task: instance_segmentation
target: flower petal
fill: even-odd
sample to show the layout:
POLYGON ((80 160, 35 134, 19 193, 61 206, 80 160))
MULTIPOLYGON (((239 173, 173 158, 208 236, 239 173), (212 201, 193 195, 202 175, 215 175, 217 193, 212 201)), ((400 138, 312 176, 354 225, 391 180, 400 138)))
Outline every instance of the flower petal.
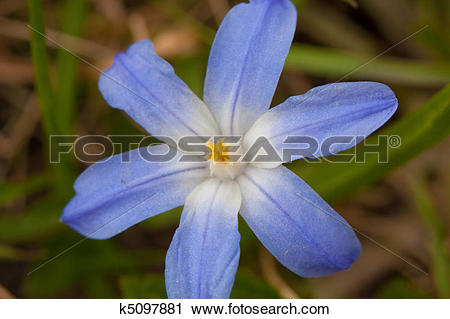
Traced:
POLYGON ((169 298, 227 298, 230 294, 239 260, 240 251, 239 246, 240 236, 238 232, 238 213, 241 202, 241 197, 239 187, 236 182, 230 180, 226 181, 211 178, 199 185, 194 190, 187 198, 179 226, 174 236, 166 257, 166 268, 165 273, 167 294, 169 298))
POLYGON ((242 3, 232 8, 226 16, 219 29, 211 49, 205 82, 204 93, 204 100, 212 110, 221 128, 223 134, 243 134, 257 118, 261 114, 269 108, 281 72, 293 38, 296 22, 296 9, 289 0, 253 0, 248 3, 242 3))
MULTIPOLYGON (((283 147, 298 149, 294 144, 288 145, 284 140, 289 136, 304 136, 316 139, 318 149, 308 154, 291 156, 291 161, 305 156, 311 158, 334 154, 354 146, 385 123, 394 113, 398 104, 396 97, 390 88, 383 84, 374 82, 349 82, 345 83, 337 83, 320 86, 310 90, 306 94, 292 97, 267 112, 256 121, 244 138, 244 145, 251 145, 253 141, 264 135, 281 155, 283 147), (326 138, 335 137, 342 138, 343 136, 355 137, 343 143, 337 141, 328 148, 327 143, 332 140, 326 138)), ((255 163, 256 167, 277 167, 281 163, 255 163)))
POLYGON ((99 88, 107 102, 113 107, 123 110, 152 135, 167 135, 175 139, 187 135, 215 135, 218 129, 215 121, 207 106, 193 93, 181 79, 176 76, 172 67, 164 60, 156 55, 150 40, 143 40, 130 46, 126 52, 117 54, 114 59, 114 64, 99 77, 99 88))
POLYGON ((348 268, 358 258, 361 249, 360 244, 352 229, 343 218, 336 213, 333 209, 300 178, 283 166, 273 169, 264 169, 248 166, 245 172, 238 179, 242 194, 242 200, 241 215, 265 247, 286 267, 295 273, 303 277, 314 277, 327 275, 348 268))
POLYGON ((105 161, 94 164, 88 168, 79 176, 74 185, 76 194, 64 209, 61 220, 80 233, 90 238, 103 239, 116 235, 131 226, 150 217, 182 205, 187 195, 209 175, 205 163, 180 163, 177 157, 169 162, 150 162, 140 155, 140 151, 147 150, 153 154, 166 154, 168 146, 162 145, 146 148, 136 149, 129 152, 113 156, 105 161))

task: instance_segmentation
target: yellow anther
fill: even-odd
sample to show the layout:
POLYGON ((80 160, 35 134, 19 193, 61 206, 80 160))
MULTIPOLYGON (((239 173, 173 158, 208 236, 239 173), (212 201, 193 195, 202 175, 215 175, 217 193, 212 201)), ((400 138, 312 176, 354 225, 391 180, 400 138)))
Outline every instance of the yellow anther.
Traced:
POLYGON ((209 153, 206 157, 207 160, 211 160, 213 163, 216 162, 220 162, 220 163, 233 165, 233 161, 232 163, 230 159, 230 156, 227 155, 228 151, 228 146, 224 143, 222 139, 220 139, 217 145, 210 141, 206 142, 206 146, 210 151, 210 155, 209 153))

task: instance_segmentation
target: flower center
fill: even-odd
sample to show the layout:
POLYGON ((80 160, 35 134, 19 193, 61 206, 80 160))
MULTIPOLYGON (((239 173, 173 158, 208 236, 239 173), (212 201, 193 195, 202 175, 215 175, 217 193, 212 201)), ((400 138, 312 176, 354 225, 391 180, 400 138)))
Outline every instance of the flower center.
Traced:
POLYGON ((229 165, 233 165, 233 161, 232 163, 229 154, 228 156, 228 151, 229 147, 223 143, 223 140, 220 140, 217 144, 217 145, 210 141, 207 142, 206 145, 210 152, 211 153, 206 156, 206 159, 212 161, 212 163, 218 162, 229 165))
POLYGON ((209 169, 210 167, 210 175, 217 177, 221 179, 233 179, 239 175, 242 171, 245 166, 246 165, 238 162, 233 162, 229 153, 229 146, 224 143, 223 140, 218 140, 220 141, 216 144, 210 141, 207 142, 206 145, 210 152, 205 158, 210 161, 209 169))

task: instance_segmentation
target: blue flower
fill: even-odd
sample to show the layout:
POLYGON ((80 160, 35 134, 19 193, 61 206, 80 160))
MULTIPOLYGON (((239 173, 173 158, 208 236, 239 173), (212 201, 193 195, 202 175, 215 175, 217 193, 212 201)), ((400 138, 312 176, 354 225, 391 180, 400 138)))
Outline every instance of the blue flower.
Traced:
MULTIPOLYGON (((64 209, 62 220, 78 232, 91 238, 102 239, 112 237, 140 221, 184 204, 180 223, 167 253, 165 274, 167 293, 170 298, 227 298, 230 293, 240 257, 238 223, 239 212, 264 246, 286 267, 302 277, 324 276, 350 267, 360 254, 361 246, 352 229, 325 201, 297 176, 278 162, 228 165, 224 145, 206 144, 213 154, 207 162, 188 163, 178 161, 181 152, 170 162, 150 162, 141 157, 138 149, 128 152, 129 161, 123 163, 121 155, 113 156, 106 161, 92 165, 81 174, 73 186, 77 193, 64 209)), ((100 76, 99 89, 111 107, 123 110, 152 135, 167 135, 176 140, 184 136, 199 135, 204 136, 243 135, 243 145, 264 135, 276 149, 280 149, 287 135, 313 136, 319 143, 331 136, 342 135, 367 136, 387 121, 397 108, 397 99, 386 85, 370 82, 338 83, 317 87, 304 94, 287 99, 284 103, 268 110, 294 34, 296 23, 296 9, 289 0, 255 0, 234 6, 225 18, 217 33, 210 54, 202 101, 176 76, 172 67, 155 53, 151 41, 145 40, 131 45, 127 51, 116 55, 112 66, 100 76)), ((327 156, 356 145, 356 139, 353 143, 337 144, 329 150, 315 152, 311 157, 327 156)), ((164 153, 167 145, 149 146, 151 153, 164 153)))

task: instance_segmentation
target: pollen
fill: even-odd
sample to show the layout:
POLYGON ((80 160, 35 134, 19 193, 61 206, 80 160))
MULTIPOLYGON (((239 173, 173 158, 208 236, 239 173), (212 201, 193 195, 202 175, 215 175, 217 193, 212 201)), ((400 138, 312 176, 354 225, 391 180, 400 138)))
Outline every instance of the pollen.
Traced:
POLYGON ((229 147, 224 143, 222 139, 216 144, 212 143, 214 142, 208 141, 205 146, 209 149, 210 153, 206 157, 206 159, 212 161, 212 163, 219 162, 219 163, 233 165, 233 163, 231 160, 230 156, 228 155, 228 151, 229 147))

